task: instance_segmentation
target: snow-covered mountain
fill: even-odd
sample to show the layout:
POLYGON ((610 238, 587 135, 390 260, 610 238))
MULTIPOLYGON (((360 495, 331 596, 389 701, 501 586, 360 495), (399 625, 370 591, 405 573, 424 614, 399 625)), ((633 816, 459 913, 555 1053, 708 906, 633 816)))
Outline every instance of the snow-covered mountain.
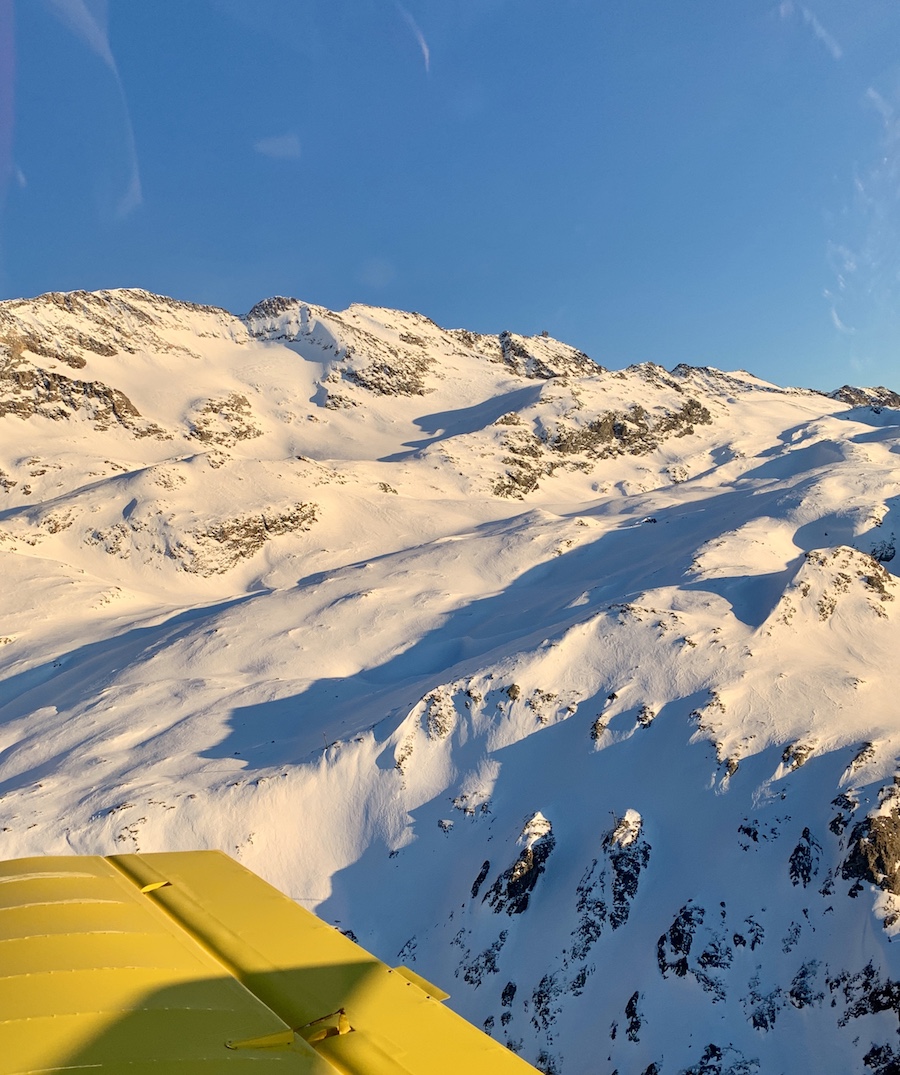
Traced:
POLYGON ((774 1075, 807 1071, 888 1075, 900 1069, 900 821, 900 635, 894 562, 900 486, 900 396, 886 389, 785 390, 745 373, 647 364, 610 372, 553 338, 443 330, 422 315, 354 305, 340 314, 291 299, 266 299, 243 318, 134 290, 50 295, 0 304, 0 544, 4 581, 0 627, 0 856, 218 847, 226 850, 389 962, 405 962, 452 992, 451 1005, 544 1071, 577 1075, 774 1075))

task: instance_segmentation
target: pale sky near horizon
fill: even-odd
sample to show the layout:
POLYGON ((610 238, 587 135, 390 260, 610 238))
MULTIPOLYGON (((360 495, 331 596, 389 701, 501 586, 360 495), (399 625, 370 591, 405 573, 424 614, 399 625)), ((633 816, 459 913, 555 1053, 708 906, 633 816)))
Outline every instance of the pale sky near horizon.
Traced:
POLYGON ((829 389, 846 382, 900 387, 900 7, 896 0, 698 0, 686 5, 664 0, 402 0, 0 0, 0 298, 63 290, 134 286, 243 312, 264 296, 283 293, 339 310, 354 301, 421 311, 441 324, 484 331, 550 332, 612 368, 643 360, 748 369, 772 381, 829 389))

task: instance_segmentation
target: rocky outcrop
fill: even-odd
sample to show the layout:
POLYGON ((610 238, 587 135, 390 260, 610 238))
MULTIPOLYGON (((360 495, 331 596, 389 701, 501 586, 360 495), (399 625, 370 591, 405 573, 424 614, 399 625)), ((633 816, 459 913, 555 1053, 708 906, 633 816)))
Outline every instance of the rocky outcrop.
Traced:
POLYGON ((900 896, 900 813, 891 813, 867 817, 853 827, 849 841, 849 851, 841 867, 842 879, 873 884, 886 891, 900 896))
POLYGON ((809 828, 805 827, 798 843, 791 854, 789 862, 789 874, 792 884, 796 886, 801 884, 805 888, 810 884, 813 878, 817 875, 821 856, 821 846, 811 833, 809 828))
POLYGON ((877 408, 885 407, 900 408, 900 394, 883 386, 859 387, 844 384, 842 387, 828 394, 830 398, 838 400, 854 407, 867 406, 877 408))
POLYGON ((689 970, 689 958, 693 945, 695 934, 704 921, 705 913, 704 909, 689 902, 679 910, 668 930, 659 939, 657 945, 657 959, 660 972, 665 978, 670 972, 679 977, 685 977, 689 970))
POLYGON ((610 915, 610 926, 615 930, 627 922, 631 905, 636 895, 641 874, 649 863, 651 847, 642 835, 643 821, 638 811, 629 809, 603 841, 603 846, 608 858, 612 875, 610 885, 611 898, 610 915))
POLYGON ((189 420, 189 436, 203 443, 223 447, 232 447, 239 441, 252 439, 261 435, 261 429, 255 424, 251 406, 246 396, 238 393, 232 393, 223 399, 211 399, 197 406, 189 420))
MULTIPOLYGON (((625 455, 638 456, 653 453, 670 437, 685 437, 694 433, 697 425, 712 424, 712 416, 708 408, 695 399, 688 399, 677 408, 660 406, 655 414, 636 403, 626 410, 611 410, 585 420, 575 408, 563 417, 540 422, 539 433, 506 415, 496 423, 513 427, 503 433, 500 442, 503 453, 500 460, 506 469, 502 476, 494 482, 494 495, 521 499, 538 488, 541 479, 550 476, 561 467, 572 467, 589 470, 599 461, 625 455)), ((684 468, 673 468, 668 478, 674 485, 686 479, 688 475, 684 468)))
MULTIPOLYGON (((168 560, 175 562, 180 570, 203 577, 221 575, 254 556, 269 540, 280 535, 307 531, 317 520, 318 505, 314 503, 300 503, 286 507, 221 519, 193 529, 179 528, 173 518, 153 510, 148 513, 131 513, 120 521, 104 527, 98 527, 85 532, 84 543, 121 559, 168 560)), ((54 516, 42 526, 50 532, 73 525, 71 517, 54 516)))
POLYGON ((160 846, 186 837, 232 849, 375 951, 395 953, 437 982, 454 981, 455 1009, 546 1072, 723 1075, 766 1075, 805 1070, 802 1050, 812 1034, 843 1068, 890 1075, 897 1062, 900 810, 885 786, 897 759, 896 468, 900 431, 867 392, 862 406, 758 382, 748 374, 644 364, 612 373, 550 337, 444 331, 421 315, 357 306, 336 314, 287 297, 262 301, 245 319, 132 291, 0 303, 1 551, 9 570, 2 628, 4 855, 65 847, 160 846))
POLYGON ((610 411, 594 418, 583 425, 563 425, 548 439, 547 444, 552 451, 561 455, 581 454, 593 459, 606 458, 622 454, 639 455, 656 450, 664 440, 671 436, 682 437, 694 432, 695 426, 711 424, 712 417, 708 409, 695 399, 687 399, 680 408, 654 416, 638 403, 626 411, 610 411))
POLYGON ((137 437, 150 436, 169 438, 169 434, 154 423, 146 421, 132 401, 122 392, 101 382, 80 380, 32 366, 16 366, 7 361, 0 369, 0 418, 10 414, 25 419, 36 416, 55 421, 65 420, 76 414, 86 417, 97 431, 104 431, 115 425, 121 426, 137 437))
POLYGON ((499 875, 482 899, 497 913, 505 911, 508 915, 520 914, 527 910, 532 892, 545 869, 547 861, 555 846, 551 823, 538 811, 525 824, 519 841, 525 845, 523 850, 513 865, 499 875))
POLYGON ((182 562, 185 571, 204 576, 224 573, 256 553, 272 538, 284 534, 308 530, 317 519, 318 505, 311 503, 300 503, 286 509, 233 518, 194 532, 191 539, 176 546, 176 554, 182 562))
MULTIPOLYGON (((342 366, 343 376, 353 383, 375 394, 382 395, 409 396, 424 395, 427 390, 425 376, 434 362, 426 352, 410 354, 381 345, 377 350, 388 353, 382 358, 356 367, 346 363, 342 366)), ((349 359, 352 355, 351 351, 344 357, 349 359)))
POLYGON ((505 330, 499 335, 500 357, 504 365, 513 372, 525 378, 546 380, 558 376, 584 376, 601 372, 603 368, 597 365, 584 353, 558 344, 547 337, 522 337, 505 330))

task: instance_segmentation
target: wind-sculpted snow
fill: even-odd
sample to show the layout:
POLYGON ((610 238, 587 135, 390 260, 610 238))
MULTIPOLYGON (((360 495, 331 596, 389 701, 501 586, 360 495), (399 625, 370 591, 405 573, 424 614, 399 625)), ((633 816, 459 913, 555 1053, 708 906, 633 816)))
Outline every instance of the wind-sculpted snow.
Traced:
POLYGON ((222 847, 387 960, 404 961, 454 993, 450 1004, 543 1070, 561 1075, 776 1075, 804 1071, 889 1075, 900 1063, 900 880, 900 732, 896 553, 900 411, 890 390, 842 388, 831 397, 704 367, 606 369, 552 337, 442 329, 423 315, 356 306, 337 314, 293 299, 265 299, 244 318, 135 290, 0 302, 0 548, 5 582, 0 629, 0 855, 222 847))

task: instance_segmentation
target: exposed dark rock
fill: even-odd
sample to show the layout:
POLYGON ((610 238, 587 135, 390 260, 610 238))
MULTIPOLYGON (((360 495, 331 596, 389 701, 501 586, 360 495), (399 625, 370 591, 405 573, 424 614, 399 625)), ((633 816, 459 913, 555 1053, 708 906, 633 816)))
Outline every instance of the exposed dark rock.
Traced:
POLYGON ((766 822, 754 817, 743 819, 742 823, 738 826, 739 842, 744 850, 748 850, 751 845, 761 843, 774 841, 779 838, 781 831, 779 826, 784 819, 777 817, 766 822))
POLYGON ((793 950, 799 940, 801 933, 801 927, 799 923, 792 921, 785 935, 782 939, 781 945, 783 952, 788 953, 793 950))
POLYGON ((718 978, 702 969, 702 967, 698 966, 692 969, 692 973, 698 983, 705 992, 713 994, 712 1003, 716 1003, 723 1002, 727 996, 724 984, 718 978))
POLYGON ((678 409, 656 417, 636 403, 626 412, 610 411, 596 417, 584 425, 577 426, 570 424, 560 427, 547 442, 547 447, 555 453, 564 455, 581 454, 593 459, 607 458, 622 454, 639 455, 654 451, 667 436, 682 437, 693 433, 696 425, 710 424, 713 418, 707 408, 694 399, 689 399, 678 409))
POLYGON ((552 473, 553 467, 543 461, 540 442, 530 429, 518 427, 506 432, 501 442, 502 450, 507 453, 501 457, 501 463, 507 468, 503 476, 495 481, 493 488, 494 495, 521 499, 526 495, 538 488, 541 477, 552 473))
POLYGON ((715 935, 707 943, 698 959, 698 964, 704 968, 726 969, 731 966, 733 959, 733 950, 722 935, 715 935))
POLYGON ((855 407, 868 406, 879 408, 887 406, 893 408, 900 407, 900 394, 881 386, 876 386, 863 388, 847 385, 840 388, 828 394, 830 397, 855 407))
POLYGON ((816 960, 809 960, 803 964, 792 980, 788 995, 793 1006, 799 1009, 810 1006, 815 1003, 821 1003, 824 998, 824 993, 816 988, 815 981, 820 963, 816 960))
POLYGON ((273 317, 277 317, 286 312, 294 310, 300 305, 299 299, 281 296, 274 296, 262 300, 253 306, 245 318, 246 322, 251 322, 273 317))
MULTIPOLYGON (((603 368, 594 362, 584 353, 565 346, 556 345, 558 351, 548 358, 545 346, 536 341, 505 331, 499 334, 500 360, 512 371, 525 378, 546 380, 563 375, 576 376, 589 376, 604 372, 603 368), (544 350, 544 358, 535 352, 544 350)), ((477 338, 468 345, 472 346, 477 342, 477 338)))
POLYGON ((555 1003, 564 991, 563 986, 558 979, 558 974, 548 974, 544 975, 532 993, 532 1008, 533 1012, 532 1023, 537 1030, 547 1030, 552 1026, 562 1009, 555 1003))
POLYGON ((116 349, 112 344, 98 340, 76 330, 63 332, 61 337, 40 336, 35 333, 19 329, 0 336, 0 345, 5 345, 14 361, 24 359, 27 353, 63 363, 74 369, 84 368, 87 364, 85 358, 77 352, 84 350, 98 355, 109 356, 116 354, 116 349))
POLYGON ((595 742, 600 740, 607 726, 608 718, 603 714, 599 714, 592 723, 590 731, 590 737, 595 742))
POLYGON ((894 535, 889 539, 875 543, 872 548, 871 552, 872 558, 880 563, 892 562, 896 554, 896 548, 894 535))
POLYGON ((746 935, 751 951, 756 949, 757 946, 762 944, 764 940, 765 934, 763 927, 751 915, 745 919, 746 935))
POLYGON ((327 391, 326 395, 327 397, 324 405, 326 409, 335 411, 345 409, 350 409, 360 406, 359 401, 333 391, 327 391))
POLYGON ((594 859, 583 875, 576 889, 576 910, 579 916, 578 924, 571 934, 574 939, 571 951, 572 957, 577 960, 585 959, 592 946, 600 937, 607 920, 614 930, 627 923, 632 902, 637 892, 641 872, 648 865, 651 847, 641 834, 642 822, 636 811, 629 811, 603 839, 603 848, 609 868, 598 871, 598 860, 594 859))
POLYGON ((575 996, 579 996, 583 993, 588 977, 591 972, 587 966, 583 965, 575 974, 569 985, 569 991, 575 996))
POLYGON ((261 429, 253 423, 252 407, 246 397, 236 392, 222 399, 210 399, 195 411, 190 421, 190 436, 205 443, 230 447, 242 440, 252 439, 261 435, 261 429))
POLYGON ((471 893, 473 899, 477 898, 478 893, 482 884, 487 876, 490 868, 490 860, 485 860, 472 886, 471 893))
POLYGON ((544 1049, 541 1049, 535 1062, 536 1069, 547 1075, 561 1075, 561 1069, 555 1056, 544 1049))
POLYGON ((635 991, 629 999, 625 1007, 625 1014, 628 1020, 626 1031, 626 1035, 629 1041, 637 1043, 639 1040, 639 1033, 643 1021, 639 1013, 638 1006, 640 998, 639 992, 635 991))
POLYGON ((649 727, 655 718, 657 714, 650 706, 645 703, 641 707, 637 716, 637 723, 642 727, 649 727))
POLYGON ((15 369, 8 366, 0 370, 0 416, 13 415, 26 419, 34 415, 57 421, 70 418, 80 412, 99 430, 103 431, 115 425, 123 427, 136 436, 153 436, 164 438, 168 436, 160 427, 143 419, 135 405, 124 393, 100 382, 77 380, 61 374, 30 366, 15 369))
MULTIPOLYGON (((876 752, 874 743, 870 742, 865 742, 861 746, 851 762, 849 768, 851 772, 856 772, 864 765, 874 757, 876 752)), ((853 802, 853 809, 855 810, 859 803, 853 802)))
POLYGON ((486 975, 498 973, 497 959, 507 938, 508 934, 505 929, 492 944, 468 964, 462 967, 464 980, 475 989, 482 983, 486 975))
POLYGON ((514 336, 508 330, 499 334, 499 341, 503 363, 512 370, 525 377, 540 379, 548 379, 555 374, 542 360, 529 353, 521 339, 514 336))
POLYGON ((423 699, 425 706, 423 721, 426 733, 429 739, 435 741, 441 741, 447 738, 457 726, 458 716, 452 695, 446 688, 440 687, 431 692, 423 699))
POLYGON ((704 909, 689 903, 680 909, 668 931, 661 936, 657 943, 657 961, 661 973, 665 978, 671 970, 678 977, 685 977, 689 970, 688 957, 691 951, 695 934, 702 923, 705 915, 704 909))
POLYGON ((896 1052, 887 1044, 879 1045, 873 1044, 863 1058, 863 1063, 876 1075, 900 1075, 900 1053, 896 1052))
POLYGON ((766 993, 761 993, 759 973, 750 981, 748 993, 743 1001, 748 1018, 754 1028, 768 1031, 774 1026, 779 1012, 786 1006, 786 1000, 784 992, 778 985, 766 993))
POLYGON ((282 534, 307 531, 317 519, 318 505, 314 503, 300 503, 279 512, 269 512, 234 518, 193 533, 194 545, 180 543, 175 550, 186 571, 203 576, 221 573, 253 555, 271 538, 282 534))
POLYGON ((681 1071, 678 1075, 755 1075, 759 1070, 759 1061, 755 1059, 747 1059, 733 1046, 720 1047, 712 1043, 706 1046, 700 1060, 695 1064, 681 1071))
POLYGON ((415 954, 417 947, 417 939, 415 935, 407 940, 398 952, 397 959, 401 962, 415 962, 416 957, 415 954))
POLYGON ((576 890, 577 894, 576 909, 580 917, 576 929, 571 932, 575 939, 572 948, 572 957, 579 960, 586 958, 592 946, 600 937, 607 918, 607 905, 596 893, 604 891, 604 874, 594 875, 599 862, 595 859, 585 872, 576 890))
POLYGON ((344 368, 343 374, 346 379, 376 394, 383 395, 410 396, 423 395, 428 391, 423 377, 435 361, 433 357, 423 354, 406 354, 394 351, 388 361, 374 361, 361 368, 344 368))
POLYGON ((854 826, 850 837, 848 854, 841 867, 842 879, 868 882, 894 894, 900 894, 900 815, 893 813, 865 818, 854 826))
POLYGON ((838 812, 829 823, 829 830, 835 835, 840 837, 848 826, 856 809, 859 805, 857 801, 845 793, 840 793, 830 804, 838 808, 838 812))
POLYGON ((526 426, 516 423, 504 435, 500 443, 507 454, 500 459, 507 469, 504 475, 496 480, 493 489, 495 495, 522 498, 537 488, 542 477, 552 475, 560 465, 590 469, 594 461, 624 455, 642 455, 655 451, 669 436, 681 437, 693 433, 696 425, 712 423, 712 417, 707 408, 690 398, 679 408, 654 415, 636 403, 625 411, 610 411, 596 416, 587 421, 576 421, 570 414, 539 430, 539 435, 526 426), (572 456, 582 457, 573 462, 572 456))
POLYGON ((483 898, 497 913, 505 910, 508 915, 519 914, 527 909, 531 894, 555 845, 555 840, 548 825, 547 830, 524 849, 514 864, 497 878, 483 898))
POLYGON ((738 832, 746 837, 754 843, 759 842, 759 832, 757 824, 752 820, 746 820, 738 827, 738 832))
POLYGON ((808 886, 812 878, 817 875, 821 853, 821 847, 811 834, 809 828, 805 827, 798 843, 791 854, 789 862, 789 873, 792 884, 796 886, 802 883, 804 888, 808 886))
POLYGON ((871 961, 862 970, 854 974, 845 971, 832 978, 827 978, 826 983, 831 993, 840 992, 846 1004, 846 1009, 838 1022, 838 1026, 846 1026, 850 1020, 877 1012, 892 1011, 900 1015, 900 983, 885 976, 883 980, 871 961))
MULTIPOLYGON (((874 556, 866 557, 865 554, 860 554, 870 565, 868 571, 863 571, 860 576, 867 588, 875 593, 881 601, 893 600, 893 594, 888 590, 893 588, 895 584, 893 577, 874 556)), ((882 558, 889 561, 893 556, 887 556, 882 558)))
POLYGON ((625 924, 628 920, 631 904, 637 892, 641 873, 649 863, 651 847, 641 835, 642 824, 639 818, 633 822, 628 814, 604 840, 604 848, 608 855, 612 873, 612 899, 609 914, 610 924, 614 930, 625 924))
POLYGON ((801 742, 789 743, 784 749, 782 755, 782 760, 792 771, 797 769, 807 762, 809 758, 813 755, 815 748, 812 744, 801 742))

